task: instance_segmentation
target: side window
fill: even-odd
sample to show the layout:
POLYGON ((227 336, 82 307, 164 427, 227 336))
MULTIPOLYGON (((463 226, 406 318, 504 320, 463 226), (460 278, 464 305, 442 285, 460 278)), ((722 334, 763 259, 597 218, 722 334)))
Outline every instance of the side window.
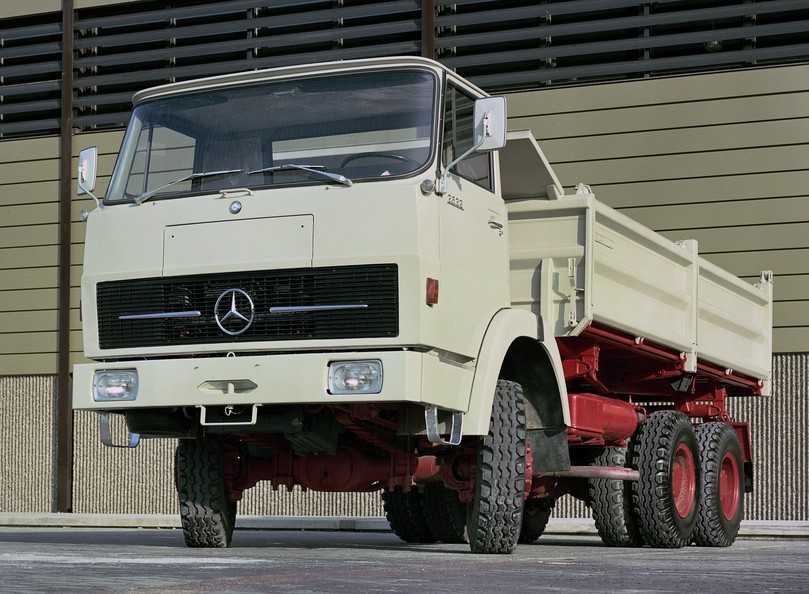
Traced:
MULTIPOLYGON (((474 99, 453 86, 449 85, 445 99, 443 141, 442 152, 444 165, 449 163, 473 146, 473 125, 474 99)), ((455 166, 452 172, 492 192, 491 158, 488 153, 470 155, 455 166)))

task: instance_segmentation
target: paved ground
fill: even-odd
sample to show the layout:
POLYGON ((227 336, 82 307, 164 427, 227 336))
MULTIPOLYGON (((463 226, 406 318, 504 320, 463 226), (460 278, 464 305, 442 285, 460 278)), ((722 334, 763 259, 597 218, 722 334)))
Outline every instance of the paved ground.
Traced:
POLYGON ((590 594, 601 592, 652 593, 697 592, 809 593, 809 540, 743 540, 730 549, 686 549, 675 551, 603 548, 596 538, 545 536, 538 545, 520 547, 512 556, 477 556, 460 545, 406 545, 386 533, 287 532, 239 531, 230 550, 190 550, 183 547, 181 534, 175 530, 1 528, 0 533, 0 592, 9 592, 308 592, 406 592, 419 594, 437 592, 578 592, 590 594))

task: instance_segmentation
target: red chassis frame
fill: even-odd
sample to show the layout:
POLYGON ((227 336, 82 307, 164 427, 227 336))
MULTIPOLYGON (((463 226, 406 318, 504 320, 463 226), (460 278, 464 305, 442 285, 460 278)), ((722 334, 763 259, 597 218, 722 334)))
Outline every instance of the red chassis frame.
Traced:
MULTIPOLYGON (((752 461, 749 424, 732 422, 726 407, 726 397, 760 395, 763 385, 758 380, 705 363, 697 363, 696 372, 687 372, 685 356, 681 353, 613 329, 592 325, 579 336, 557 339, 568 389, 571 418, 568 440, 572 448, 625 444, 646 415, 657 410, 674 409, 704 421, 721 421, 731 424, 739 437, 746 465, 752 461)), ((270 480, 274 486, 295 486, 324 491, 367 491, 381 488, 409 490, 414 483, 439 480, 458 493, 463 502, 472 498, 475 454, 474 443, 467 441, 456 449, 436 448, 422 437, 409 439, 397 436, 398 423, 394 407, 369 404, 330 407, 349 438, 333 455, 296 455, 283 437, 270 435, 243 435, 238 443, 230 443, 226 448, 225 468, 231 499, 240 500, 243 491, 261 480, 270 480), (271 447, 273 454, 269 459, 247 457, 240 446, 251 442, 271 447)), ((533 475, 533 453, 528 447, 526 497, 556 496, 564 492, 576 493, 581 481, 571 481, 570 477, 533 475)))

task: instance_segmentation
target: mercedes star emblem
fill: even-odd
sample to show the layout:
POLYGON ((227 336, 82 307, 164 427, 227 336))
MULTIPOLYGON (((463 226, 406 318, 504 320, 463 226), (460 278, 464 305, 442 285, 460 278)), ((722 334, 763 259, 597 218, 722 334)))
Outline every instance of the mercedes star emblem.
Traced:
POLYGON ((218 298, 215 304, 214 311, 215 320, 219 328, 225 333, 232 336, 237 336, 242 334, 252 325, 255 314, 254 303, 248 294, 242 289, 232 288, 223 292, 218 298))

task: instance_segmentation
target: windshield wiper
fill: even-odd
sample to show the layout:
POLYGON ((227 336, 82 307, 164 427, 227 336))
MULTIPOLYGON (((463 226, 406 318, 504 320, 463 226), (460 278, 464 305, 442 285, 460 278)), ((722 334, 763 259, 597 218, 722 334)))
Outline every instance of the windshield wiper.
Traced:
POLYGON ((133 201, 135 205, 140 205, 147 200, 169 187, 182 182, 196 179, 242 172, 242 169, 230 169, 232 170, 227 170, 203 172, 195 172, 171 181, 166 184, 135 197, 133 201))
POLYGON ((349 187, 353 185, 352 180, 342 175, 325 171, 323 165, 313 165, 291 164, 287 164, 268 167, 246 172, 250 175, 261 173, 273 173, 277 171, 299 170, 304 171, 321 176, 332 181, 349 187))

